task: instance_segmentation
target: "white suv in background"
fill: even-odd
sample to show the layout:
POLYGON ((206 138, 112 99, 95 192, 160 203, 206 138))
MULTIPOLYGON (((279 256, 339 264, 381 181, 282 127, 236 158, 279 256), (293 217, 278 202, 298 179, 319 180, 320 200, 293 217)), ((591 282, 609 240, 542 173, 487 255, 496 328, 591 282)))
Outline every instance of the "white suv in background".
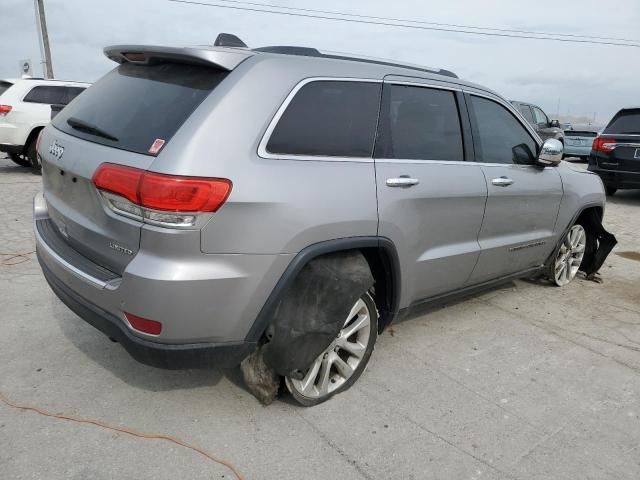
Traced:
POLYGON ((42 128, 49 123, 51 116, 51 105, 66 105, 90 85, 86 83, 28 78, 8 80, 0 80, 0 152, 5 152, 16 163, 22 166, 31 166, 37 169, 41 168, 36 153, 36 143, 38 134, 42 128))

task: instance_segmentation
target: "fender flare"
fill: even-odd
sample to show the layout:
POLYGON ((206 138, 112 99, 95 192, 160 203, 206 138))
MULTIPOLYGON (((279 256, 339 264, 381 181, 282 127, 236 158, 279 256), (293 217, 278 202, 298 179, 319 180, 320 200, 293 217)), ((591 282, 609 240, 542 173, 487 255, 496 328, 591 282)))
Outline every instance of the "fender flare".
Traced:
POLYGON ((368 236, 362 237, 351 237, 329 240, 313 244, 306 247, 298 253, 290 263, 276 284, 259 313, 245 338, 247 342, 257 343, 270 324, 274 310, 289 286, 307 263, 318 256, 341 251, 368 248, 375 248, 384 251, 390 263, 388 271, 386 271, 387 279, 391 286, 389 310, 383 326, 389 325, 398 314, 401 288, 400 263, 396 248, 392 241, 386 237, 368 236))

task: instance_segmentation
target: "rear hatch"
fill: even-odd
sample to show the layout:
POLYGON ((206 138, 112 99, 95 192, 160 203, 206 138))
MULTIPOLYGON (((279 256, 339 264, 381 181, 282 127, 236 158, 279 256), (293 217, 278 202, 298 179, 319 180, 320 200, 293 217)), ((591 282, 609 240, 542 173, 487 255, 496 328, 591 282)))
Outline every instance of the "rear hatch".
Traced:
POLYGON ((600 168, 631 172, 640 172, 640 108, 633 108, 631 109, 624 109, 617 113, 613 118, 597 141, 599 145, 597 149, 598 153, 598 163, 600 168))
POLYGON ((50 217, 62 239, 88 259, 117 274, 121 274, 139 249, 142 221, 116 214, 104 206, 104 200, 91 181, 99 166, 105 162, 147 170, 162 149, 200 104, 226 76, 228 72, 214 65, 188 63, 185 59, 175 62, 175 56, 168 62, 156 56, 153 62, 133 63, 125 61, 92 86, 56 116, 52 122, 53 128, 45 129, 39 148, 42 159, 44 190, 50 217))

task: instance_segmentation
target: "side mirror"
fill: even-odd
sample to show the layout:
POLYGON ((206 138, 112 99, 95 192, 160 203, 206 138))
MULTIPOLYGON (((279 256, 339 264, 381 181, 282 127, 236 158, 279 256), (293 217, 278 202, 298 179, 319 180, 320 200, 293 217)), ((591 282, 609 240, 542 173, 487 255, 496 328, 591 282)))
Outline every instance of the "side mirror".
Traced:
POLYGON ((557 166, 562 161, 563 153, 563 144, 559 140, 553 139, 546 139, 542 146, 537 160, 537 164, 542 167, 551 166, 557 166))
POLYGON ((553 128, 560 128, 560 124, 559 120, 551 120, 550 123, 550 127, 553 128))

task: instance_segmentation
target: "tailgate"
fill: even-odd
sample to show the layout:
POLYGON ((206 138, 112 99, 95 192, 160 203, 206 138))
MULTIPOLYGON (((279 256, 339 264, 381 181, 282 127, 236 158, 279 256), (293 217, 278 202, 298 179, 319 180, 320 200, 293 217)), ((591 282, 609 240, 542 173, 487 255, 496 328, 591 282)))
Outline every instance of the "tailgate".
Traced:
POLYGON ((229 73, 214 66, 195 64, 166 62, 153 56, 153 63, 136 64, 127 62, 121 64, 97 82, 61 111, 44 131, 38 149, 42 159, 44 192, 51 220, 60 235, 72 248, 96 264, 120 275, 138 251, 143 223, 140 216, 114 211, 94 185, 92 179, 100 165, 106 163, 135 168, 141 171, 148 170, 156 156, 203 101, 229 73))
POLYGON ((116 215, 104 207, 102 198, 92 183, 92 178, 98 166, 105 161, 146 169, 153 163, 154 157, 130 152, 125 152, 79 139, 54 129, 49 128, 44 131, 40 146, 43 174, 44 192, 50 218, 64 240, 74 249, 97 264, 117 273, 121 274, 138 250, 139 246, 142 222, 116 215))

